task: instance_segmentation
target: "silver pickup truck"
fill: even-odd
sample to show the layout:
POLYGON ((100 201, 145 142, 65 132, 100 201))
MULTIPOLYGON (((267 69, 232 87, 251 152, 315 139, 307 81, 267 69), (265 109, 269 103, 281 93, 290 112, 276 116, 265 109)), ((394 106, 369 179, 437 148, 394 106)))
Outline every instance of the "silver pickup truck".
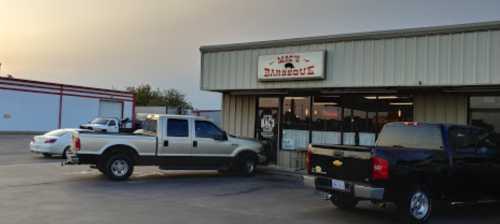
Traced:
POLYGON ((165 170, 207 170, 212 169, 222 171, 236 171, 245 176, 253 176, 257 164, 265 161, 265 157, 261 155, 263 145, 252 139, 245 139, 227 135, 224 131, 208 120, 199 117, 174 115, 149 115, 143 125, 143 129, 135 131, 133 135, 97 133, 73 133, 73 141, 71 149, 64 164, 68 165, 75 164, 88 164, 100 171, 112 180, 127 180, 133 172, 135 166, 144 166, 153 165, 165 170))

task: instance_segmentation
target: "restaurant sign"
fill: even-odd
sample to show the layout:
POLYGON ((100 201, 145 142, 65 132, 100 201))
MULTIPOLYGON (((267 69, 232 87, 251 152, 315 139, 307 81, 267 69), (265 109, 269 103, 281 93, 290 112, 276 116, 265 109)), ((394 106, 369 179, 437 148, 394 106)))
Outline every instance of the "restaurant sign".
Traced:
POLYGON ((293 53, 274 55, 265 55, 259 56, 258 65, 258 81, 277 81, 298 80, 325 79, 325 51, 319 51, 317 52, 293 53))

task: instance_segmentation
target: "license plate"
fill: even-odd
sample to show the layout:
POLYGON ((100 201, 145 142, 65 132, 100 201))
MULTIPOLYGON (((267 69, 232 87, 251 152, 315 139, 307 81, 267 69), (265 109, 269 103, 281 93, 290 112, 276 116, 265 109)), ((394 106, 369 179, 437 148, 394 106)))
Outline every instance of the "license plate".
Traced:
POLYGON ((345 187, 345 183, 344 181, 332 179, 331 184, 333 189, 344 191, 346 190, 345 187))

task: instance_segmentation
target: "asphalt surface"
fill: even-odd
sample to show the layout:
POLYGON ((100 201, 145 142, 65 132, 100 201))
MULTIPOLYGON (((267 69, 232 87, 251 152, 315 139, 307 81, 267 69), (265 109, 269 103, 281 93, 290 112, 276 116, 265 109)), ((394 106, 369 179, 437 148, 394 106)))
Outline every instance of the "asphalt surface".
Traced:
MULTIPOLYGON (((27 224, 90 223, 174 223, 236 223, 240 224, 275 223, 399 223, 395 216, 395 207, 390 205, 386 208, 380 208, 369 203, 362 203, 353 211, 342 211, 335 208, 328 201, 322 200, 318 194, 298 181, 281 177, 262 174, 249 178, 230 176, 221 176, 215 172, 161 171, 153 167, 139 167, 129 181, 121 182, 113 182, 106 179, 97 171, 86 166, 59 167, 60 159, 44 159, 40 156, 29 153, 27 145, 31 136, 0 136, 0 224, 19 223, 27 224)), ((500 223, 499 203, 436 208, 431 223, 500 223)))

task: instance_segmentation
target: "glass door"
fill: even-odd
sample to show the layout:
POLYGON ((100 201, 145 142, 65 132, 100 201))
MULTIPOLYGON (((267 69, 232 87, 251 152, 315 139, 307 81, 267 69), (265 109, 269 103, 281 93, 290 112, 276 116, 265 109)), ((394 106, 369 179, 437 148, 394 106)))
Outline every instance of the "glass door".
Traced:
POLYGON ((280 116, 280 98, 276 97, 259 97, 257 109, 256 130, 257 139, 264 145, 264 150, 269 163, 276 164, 277 160, 278 146, 279 132, 280 116))

